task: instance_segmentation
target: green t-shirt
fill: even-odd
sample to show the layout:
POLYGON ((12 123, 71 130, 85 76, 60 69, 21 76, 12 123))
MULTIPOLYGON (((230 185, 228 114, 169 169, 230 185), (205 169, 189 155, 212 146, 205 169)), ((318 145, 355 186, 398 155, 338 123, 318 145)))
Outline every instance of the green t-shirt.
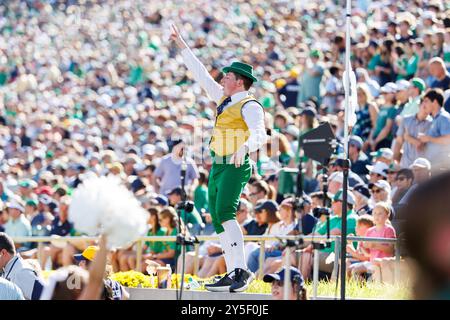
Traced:
POLYGON ((137 65, 138 66, 134 66, 131 68, 129 81, 132 86, 133 84, 133 86, 139 83, 143 82, 144 78, 144 70, 141 66, 137 65))
MULTIPOLYGON (((145 242, 147 249, 145 253, 160 253, 164 251, 164 243, 160 241, 149 241, 145 242)), ((165 228, 161 228, 155 233, 151 230, 148 231, 147 236, 163 236, 165 235, 167 230, 165 228)))
POLYGON ((201 185, 196 188, 194 192, 194 202, 195 208, 199 213, 204 208, 207 212, 208 210, 208 189, 205 185, 201 185))
MULTIPOLYGON (((397 114, 397 111, 395 106, 387 106, 389 107, 384 107, 380 108, 376 122, 375 130, 374 132, 373 139, 375 140, 380 133, 382 131, 386 124, 388 119, 390 119, 394 120, 397 114)), ((386 138, 392 138, 391 134, 386 138)))
POLYGON ((381 65, 381 57, 378 53, 371 58, 371 59, 368 64, 368 70, 373 71, 375 70, 376 66, 381 65))
POLYGON ((412 77, 416 73, 418 66, 419 61, 419 57, 416 53, 410 58, 408 59, 405 57, 399 60, 398 64, 401 69, 403 69, 406 74, 404 75, 398 74, 397 76, 397 80, 406 79, 408 79, 412 77))
MULTIPOLYGON (((163 250, 161 251, 175 250, 177 246, 177 245, 175 241, 171 241, 169 242, 162 242, 162 246, 163 250)), ((163 235, 168 236, 177 236, 178 232, 178 231, 175 227, 171 232, 169 235, 166 229, 164 233, 163 235)))
POLYGON ((412 99, 411 99, 406 103, 401 113, 400 114, 403 118, 409 116, 415 115, 419 110, 420 104, 420 96, 417 97, 412 99))
POLYGON ((203 222, 201 216, 195 207, 194 207, 193 211, 189 213, 187 213, 183 210, 181 214, 183 221, 186 225, 189 223, 190 223, 193 225, 201 224, 203 222))
MULTIPOLYGON (((350 234, 356 234, 356 230, 355 229, 358 216, 351 210, 347 212, 347 235, 350 234)), ((340 229, 342 228, 342 218, 337 216, 332 216, 330 219, 330 231, 337 228, 340 229)), ((326 235, 327 231, 327 225, 328 224, 324 223, 315 231, 321 235, 326 235)), ((331 247, 322 249, 321 251, 326 252, 330 252, 328 253, 334 252, 335 248, 335 244, 334 241, 331 243, 331 247)))
POLYGON ((8 74, 5 72, 0 72, 0 85, 2 86, 6 84, 8 79, 8 74))

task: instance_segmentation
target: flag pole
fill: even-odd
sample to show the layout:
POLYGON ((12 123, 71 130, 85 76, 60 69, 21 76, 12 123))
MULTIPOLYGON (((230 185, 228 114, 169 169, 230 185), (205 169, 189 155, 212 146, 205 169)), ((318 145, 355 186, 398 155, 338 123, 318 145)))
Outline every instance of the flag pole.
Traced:
POLYGON ((345 76, 344 80, 345 84, 345 105, 344 128, 344 152, 345 158, 343 172, 343 190, 342 213, 341 246, 340 250, 341 254, 340 272, 341 290, 341 300, 345 300, 346 296, 345 294, 346 280, 346 256, 347 234, 347 212, 348 204, 347 206, 348 198, 348 176, 350 164, 348 156, 349 122, 350 100, 350 89, 351 91, 350 78, 351 69, 350 60, 350 30, 351 8, 351 0, 347 0, 346 5, 346 40, 345 63, 345 76))

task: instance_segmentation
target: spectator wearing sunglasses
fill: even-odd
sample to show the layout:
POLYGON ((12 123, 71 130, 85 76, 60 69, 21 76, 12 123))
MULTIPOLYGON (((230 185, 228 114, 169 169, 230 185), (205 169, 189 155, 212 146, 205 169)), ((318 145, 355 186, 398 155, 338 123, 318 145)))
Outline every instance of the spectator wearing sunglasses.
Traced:
POLYGON ((414 174, 412 170, 407 168, 404 168, 397 172, 395 181, 397 189, 392 198, 392 204, 394 208, 398 207, 400 201, 408 191, 411 187, 414 181, 414 174))
POLYGON ((383 202, 388 203, 390 206, 390 217, 391 221, 394 215, 394 210, 392 207, 392 201, 390 196, 391 192, 391 187, 389 183, 385 180, 380 180, 375 183, 373 183, 369 184, 369 188, 371 192, 371 198, 368 202, 373 206, 374 206, 378 203, 383 202))

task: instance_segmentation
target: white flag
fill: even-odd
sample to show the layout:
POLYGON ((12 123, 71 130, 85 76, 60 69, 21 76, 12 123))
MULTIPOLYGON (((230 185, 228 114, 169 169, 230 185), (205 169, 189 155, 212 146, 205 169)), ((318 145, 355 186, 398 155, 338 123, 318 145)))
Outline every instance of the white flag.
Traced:
POLYGON ((346 79, 347 77, 347 70, 344 71, 343 76, 343 84, 345 92, 348 93, 349 101, 350 101, 349 106, 349 110, 347 110, 347 104, 345 107, 345 112, 348 113, 348 125, 352 127, 356 124, 356 110, 358 110, 357 89, 356 80, 356 76, 352 69, 351 64, 349 64, 350 74, 350 92, 348 91, 346 79))

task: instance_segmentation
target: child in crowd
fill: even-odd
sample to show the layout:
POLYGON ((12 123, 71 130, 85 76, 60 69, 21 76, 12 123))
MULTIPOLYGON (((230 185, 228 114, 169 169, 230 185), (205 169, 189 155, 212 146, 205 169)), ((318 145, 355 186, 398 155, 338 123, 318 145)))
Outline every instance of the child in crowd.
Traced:
MULTIPOLYGON (((365 261, 351 265, 349 269, 353 277, 358 277, 362 274, 367 273, 373 273, 377 264, 376 259, 392 257, 394 253, 394 245, 390 243, 367 242, 363 242, 363 247, 368 251, 369 257, 369 261, 365 261)), ((389 220, 391 213, 390 205, 384 202, 380 202, 375 205, 372 213, 374 226, 368 229, 364 237, 381 238, 396 238, 396 234, 395 230, 390 223, 389 220)))
MULTIPOLYGON (((347 263, 348 277, 352 276, 349 269, 352 264, 359 263, 365 261, 370 261, 370 256, 368 250, 364 246, 363 242, 359 242, 355 250, 352 242, 348 242, 347 247, 347 253, 352 257, 347 259, 347 263)), ((355 231, 356 231, 356 236, 360 237, 364 237, 369 229, 374 226, 373 217, 367 214, 360 216, 357 220, 355 231)))

